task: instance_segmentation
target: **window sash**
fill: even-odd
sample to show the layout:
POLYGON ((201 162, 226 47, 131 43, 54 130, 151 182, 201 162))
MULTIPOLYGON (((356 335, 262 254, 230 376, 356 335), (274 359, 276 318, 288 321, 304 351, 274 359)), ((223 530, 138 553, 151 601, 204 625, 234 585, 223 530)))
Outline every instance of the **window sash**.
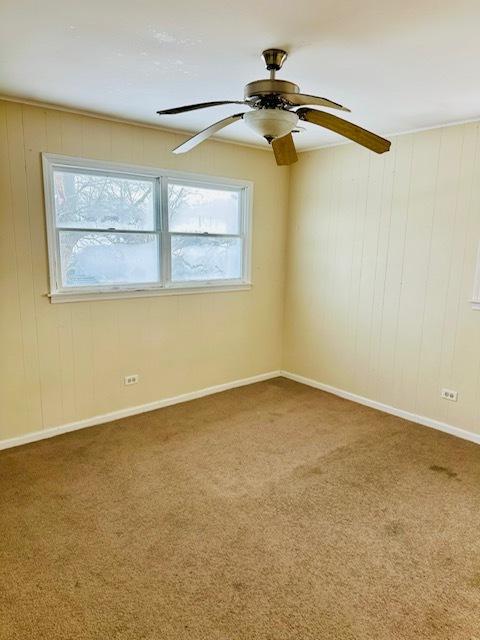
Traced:
MULTIPOLYGON (((146 229, 138 230, 132 229, 131 232, 137 232, 144 231, 152 233, 158 231, 158 221, 156 213, 156 207, 155 198, 156 186, 158 179, 151 176, 129 173, 125 173, 113 171, 106 171, 98 169, 83 169, 70 166, 54 165, 51 169, 53 178, 55 171, 60 171, 63 173, 70 173, 74 175, 89 175, 116 179, 133 180, 152 183, 153 191, 152 197, 153 203, 153 224, 151 229, 146 229)), ((55 192, 52 193, 53 203, 53 209, 54 223, 56 228, 71 229, 80 229, 80 227, 65 227, 57 224, 57 220, 55 204, 54 200, 55 196, 55 192)), ((120 227, 116 228, 110 227, 95 230, 114 231, 130 231, 129 227, 120 227)))
POLYGON ((97 293, 166 290, 197 290, 203 287, 207 289, 218 289, 250 284, 250 248, 251 240, 250 227, 252 186, 250 182, 192 174, 186 174, 141 167, 132 167, 105 162, 88 160, 48 154, 42 154, 43 158, 50 272, 50 295, 97 293), (80 174, 89 174, 117 178, 134 179, 154 182, 153 196, 154 220, 153 229, 135 229, 120 227, 99 228, 57 225, 53 176, 55 170, 80 174), (139 283, 108 285, 64 285, 61 270, 59 233, 63 231, 76 231, 86 233, 120 233, 158 235, 159 280, 152 283, 139 283), (168 212, 168 184, 173 184, 226 191, 239 191, 239 232, 234 234, 203 233, 170 231, 168 212), (199 237, 239 238, 241 242, 241 272, 238 278, 225 279, 172 281, 171 276, 172 255, 171 250, 171 238, 177 235, 199 237))
POLYGON ((161 286, 162 282, 162 266, 160 245, 161 241, 161 234, 157 231, 146 231, 142 230, 133 232, 124 230, 71 228, 56 227, 57 265, 57 276, 60 287, 57 291, 76 292, 80 293, 84 290, 92 291, 96 290, 103 291, 106 289, 111 288, 116 290, 126 288, 126 289, 144 287, 161 286), (60 256, 61 244, 60 236, 61 232, 100 233, 123 235, 146 235, 156 237, 158 249, 157 254, 157 267, 158 279, 143 282, 139 280, 134 283, 100 284, 98 285, 72 285, 64 284, 64 275, 62 271, 61 258, 60 256))

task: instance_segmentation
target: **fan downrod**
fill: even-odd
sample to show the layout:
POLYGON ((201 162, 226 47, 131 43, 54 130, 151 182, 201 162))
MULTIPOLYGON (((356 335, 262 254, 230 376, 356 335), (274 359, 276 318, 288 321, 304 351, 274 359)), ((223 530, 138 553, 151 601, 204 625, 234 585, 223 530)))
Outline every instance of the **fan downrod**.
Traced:
POLYGON ((250 100, 253 107, 266 107, 277 108, 283 104, 281 97, 282 94, 298 94, 300 90, 297 84, 284 80, 279 80, 275 78, 276 71, 280 70, 287 58, 288 54, 284 49, 271 48, 263 51, 262 56, 267 69, 270 73, 269 79, 258 80, 248 83, 244 89, 244 95, 246 100, 250 100))

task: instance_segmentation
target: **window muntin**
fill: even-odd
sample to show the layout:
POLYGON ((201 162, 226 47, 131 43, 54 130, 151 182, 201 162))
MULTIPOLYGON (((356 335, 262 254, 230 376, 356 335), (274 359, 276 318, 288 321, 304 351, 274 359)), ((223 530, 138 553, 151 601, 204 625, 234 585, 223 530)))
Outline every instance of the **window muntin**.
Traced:
POLYGON ((152 290, 215 288, 249 285, 249 248, 250 184, 238 181, 129 167, 107 163, 44 154, 44 170, 52 295, 152 290))

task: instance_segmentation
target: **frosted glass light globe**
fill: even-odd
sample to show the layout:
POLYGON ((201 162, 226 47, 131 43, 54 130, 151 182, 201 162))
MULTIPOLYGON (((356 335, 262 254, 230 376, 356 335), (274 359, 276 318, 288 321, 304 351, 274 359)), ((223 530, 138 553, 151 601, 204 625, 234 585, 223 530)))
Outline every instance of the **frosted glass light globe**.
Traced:
POLYGON ((272 139, 284 136, 291 132, 295 127, 298 121, 298 117, 295 112, 279 109, 258 109, 244 114, 243 119, 247 126, 260 135, 268 139, 272 139))

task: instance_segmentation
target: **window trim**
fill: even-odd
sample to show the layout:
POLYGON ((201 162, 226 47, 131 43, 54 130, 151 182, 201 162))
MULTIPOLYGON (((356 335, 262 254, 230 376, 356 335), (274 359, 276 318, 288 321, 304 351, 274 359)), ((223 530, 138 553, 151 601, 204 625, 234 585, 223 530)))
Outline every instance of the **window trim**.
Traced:
MULTIPOLYGON (((223 177, 163 169, 150 166, 143 166, 46 153, 42 153, 42 158, 49 272, 49 291, 47 295, 52 303, 60 302, 154 296, 242 290, 250 289, 252 285, 251 276, 253 182, 223 177), (89 287, 62 287, 57 235, 58 231, 55 218, 53 173, 55 168, 86 171, 120 174, 127 178, 156 179, 158 209, 154 213, 159 217, 156 230, 149 232, 159 235, 162 282, 150 284, 126 284, 89 287), (219 187, 229 187, 233 190, 242 189, 240 221, 240 233, 243 249, 242 257, 243 273, 241 278, 228 280, 213 280, 178 282, 171 282, 169 270, 170 262, 170 242, 171 232, 164 228, 168 215, 166 198, 167 194, 166 185, 169 180, 192 186, 219 187)), ((216 234, 201 234, 208 238, 216 234)))

